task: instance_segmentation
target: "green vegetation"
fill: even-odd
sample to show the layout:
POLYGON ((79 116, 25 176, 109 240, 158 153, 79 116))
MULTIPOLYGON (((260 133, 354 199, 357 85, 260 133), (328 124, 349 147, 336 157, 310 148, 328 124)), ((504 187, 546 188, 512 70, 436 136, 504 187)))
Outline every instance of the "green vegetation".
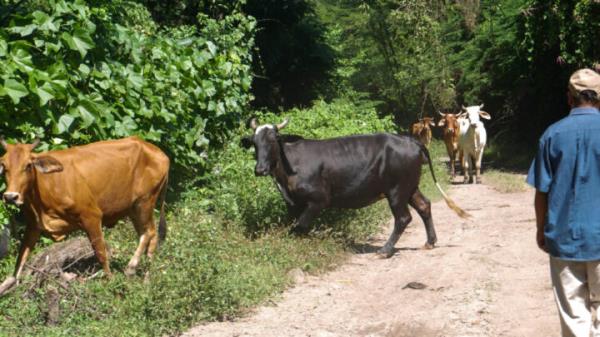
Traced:
POLYGON ((43 149, 131 135, 137 135, 162 146, 178 166, 184 168, 187 174, 197 173, 204 162, 203 155, 210 145, 224 143, 231 129, 237 126, 249 99, 251 52, 255 22, 251 18, 235 13, 219 21, 203 16, 198 17, 198 28, 193 26, 159 29, 143 6, 127 1, 99 1, 93 8, 81 1, 70 2, 59 0, 33 6, 37 10, 21 9, 21 15, 13 15, 6 25, 0 26, 0 76, 3 80, 0 90, 0 127, 7 138, 30 140, 36 136, 49 143, 43 149))
POLYGON ((484 177, 484 183, 491 186, 498 191, 502 193, 513 193, 526 191, 529 187, 525 181, 525 175, 516 173, 492 169, 493 170, 486 170, 484 177))

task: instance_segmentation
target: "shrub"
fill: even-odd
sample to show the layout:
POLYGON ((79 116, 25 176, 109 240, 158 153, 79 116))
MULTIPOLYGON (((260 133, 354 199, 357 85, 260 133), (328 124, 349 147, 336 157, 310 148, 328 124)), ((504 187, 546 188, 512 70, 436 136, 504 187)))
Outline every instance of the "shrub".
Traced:
POLYGON ((11 16, 8 24, 0 27, 0 111, 0 126, 9 138, 27 140, 37 136, 56 147, 72 144, 80 144, 103 139, 137 135, 160 145, 167 151, 175 164, 194 174, 202 166, 209 143, 223 143, 231 129, 238 125, 249 99, 251 52, 255 20, 240 14, 233 14, 217 21, 202 15, 198 17, 198 28, 188 26, 159 30, 144 6, 126 1, 96 1, 94 7, 81 1, 56 0, 36 9, 27 9, 11 16))

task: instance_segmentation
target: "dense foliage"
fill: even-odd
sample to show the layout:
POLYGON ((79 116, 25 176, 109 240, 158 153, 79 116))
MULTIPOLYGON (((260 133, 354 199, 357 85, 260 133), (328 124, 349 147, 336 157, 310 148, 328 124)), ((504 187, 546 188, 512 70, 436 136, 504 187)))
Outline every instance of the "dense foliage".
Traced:
POLYGON ((194 24, 194 18, 200 13, 204 13, 215 19, 219 19, 235 11, 240 11, 256 19, 257 25, 255 38, 257 47, 254 51, 253 71, 255 75, 252 88, 255 99, 252 104, 256 107, 267 107, 271 109, 309 106, 313 100, 322 95, 329 96, 334 60, 333 48, 326 41, 327 30, 316 14, 314 0, 205 0, 201 1, 179 0, 174 1, 154 0, 142 0, 140 2, 146 4, 158 22, 167 25, 194 24))
POLYGON ((25 141, 37 136, 52 145, 85 143, 96 140, 136 135, 161 145, 176 163, 191 173, 203 164, 203 155, 210 143, 223 143, 230 129, 237 125, 249 100, 251 51, 254 20, 239 14, 232 14, 219 21, 200 15, 196 26, 184 26, 161 30, 154 23, 144 7, 127 1, 101 2, 92 6, 80 1, 71 2, 51 1, 35 10, 23 9, 10 17, 9 24, 0 27, 0 73, 3 83, 0 87, 0 128, 7 137, 25 141))

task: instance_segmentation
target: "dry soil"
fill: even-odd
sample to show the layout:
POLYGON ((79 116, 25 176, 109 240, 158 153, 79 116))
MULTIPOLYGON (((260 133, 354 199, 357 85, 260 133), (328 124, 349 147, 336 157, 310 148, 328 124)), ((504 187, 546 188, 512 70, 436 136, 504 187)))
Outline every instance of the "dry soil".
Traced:
POLYGON ((434 250, 420 250, 425 241, 424 227, 419 217, 413 211, 413 221, 395 246, 398 250, 391 259, 380 259, 373 252, 382 245, 391 229, 391 223, 376 237, 334 271, 320 276, 297 275, 298 282, 267 305, 257 308, 247 315, 234 321, 208 323, 192 328, 184 336, 243 337, 307 336, 320 337, 347 336, 416 337, 467 337, 484 336, 529 337, 548 337, 559 336, 559 323, 550 285, 547 255, 538 250, 535 243, 535 231, 532 190, 520 193, 504 194, 484 185, 454 185, 449 190, 452 198, 473 216, 471 220, 466 221, 459 218, 441 202, 434 203, 432 211, 439 242, 434 250))

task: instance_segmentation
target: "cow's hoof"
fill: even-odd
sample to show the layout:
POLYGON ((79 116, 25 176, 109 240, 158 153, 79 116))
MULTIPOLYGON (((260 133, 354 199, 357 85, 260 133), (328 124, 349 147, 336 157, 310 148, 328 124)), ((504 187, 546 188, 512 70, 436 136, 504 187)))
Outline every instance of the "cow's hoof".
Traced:
POLYGON ((392 249, 386 249, 385 247, 380 249, 375 253, 382 258, 387 258, 385 259, 392 257, 394 254, 394 250, 392 249))
POLYGON ((301 236, 306 236, 310 232, 309 228, 301 227, 302 226, 298 226, 294 227, 289 231, 293 234, 301 236))
POLYGON ((424 250, 430 250, 435 248, 435 244, 425 243, 422 248, 424 250))
MULTIPOLYGON (((125 270, 124 273, 127 277, 131 277, 136 275, 136 268, 133 268, 128 266, 125 270)), ((111 274, 109 277, 109 279, 111 275, 112 276, 111 274)))
POLYGON ((476 184, 481 184, 482 182, 482 180, 478 178, 477 180, 476 178, 476 184))
POLYGON ((463 180, 463 184, 469 184, 469 180, 470 179, 466 178, 463 180))
POLYGON ((17 279, 13 276, 9 276, 0 286, 0 296, 2 296, 12 289, 13 287, 17 285, 17 279))

